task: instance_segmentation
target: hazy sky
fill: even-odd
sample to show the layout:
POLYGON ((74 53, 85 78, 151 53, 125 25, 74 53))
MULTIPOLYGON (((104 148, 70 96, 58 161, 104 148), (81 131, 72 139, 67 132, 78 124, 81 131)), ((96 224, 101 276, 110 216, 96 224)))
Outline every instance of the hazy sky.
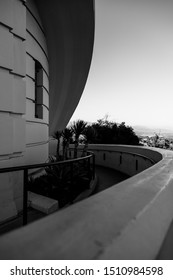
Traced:
POLYGON ((103 117, 108 113, 109 119, 118 122, 124 121, 129 125, 143 125, 151 127, 166 128, 173 128, 173 0, 95 0, 95 8, 96 24, 94 49, 92 62, 87 82, 81 99, 71 120, 81 119, 91 122, 103 117))

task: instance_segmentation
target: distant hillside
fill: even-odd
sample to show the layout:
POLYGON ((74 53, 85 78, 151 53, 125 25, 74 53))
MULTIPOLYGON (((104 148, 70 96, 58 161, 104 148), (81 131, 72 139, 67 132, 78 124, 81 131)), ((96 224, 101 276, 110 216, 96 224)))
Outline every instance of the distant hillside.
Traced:
POLYGON ((164 129, 154 128, 150 128, 143 126, 133 126, 133 128, 135 132, 138 136, 150 136, 156 134, 161 135, 168 138, 173 138, 173 130, 169 129, 164 129))

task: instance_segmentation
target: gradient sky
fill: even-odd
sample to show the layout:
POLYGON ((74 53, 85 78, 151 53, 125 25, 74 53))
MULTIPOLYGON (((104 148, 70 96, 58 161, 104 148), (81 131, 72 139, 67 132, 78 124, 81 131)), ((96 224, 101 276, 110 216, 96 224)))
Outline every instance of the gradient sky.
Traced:
POLYGON ((95 0, 96 25, 94 49, 92 62, 87 82, 81 99, 70 121, 81 119, 90 122, 96 121, 108 114, 109 119, 118 123, 124 121, 129 125, 142 125, 150 127, 165 128, 173 128, 173 0, 95 0))

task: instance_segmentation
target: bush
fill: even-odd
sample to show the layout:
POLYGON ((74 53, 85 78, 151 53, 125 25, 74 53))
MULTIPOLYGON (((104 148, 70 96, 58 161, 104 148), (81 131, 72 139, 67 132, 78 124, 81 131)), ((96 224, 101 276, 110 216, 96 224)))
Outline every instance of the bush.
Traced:
POLYGON ((71 175, 71 169, 70 164, 63 164, 51 166, 45 168, 45 174, 40 176, 41 177, 35 178, 31 177, 29 181, 28 188, 31 191, 41 195, 49 197, 55 199, 59 201, 59 206, 60 208, 64 206, 69 203, 73 203, 74 199, 82 192, 87 189, 90 185, 91 176, 88 172, 87 166, 87 162, 83 161, 81 162, 77 162, 73 163, 73 178, 71 175))

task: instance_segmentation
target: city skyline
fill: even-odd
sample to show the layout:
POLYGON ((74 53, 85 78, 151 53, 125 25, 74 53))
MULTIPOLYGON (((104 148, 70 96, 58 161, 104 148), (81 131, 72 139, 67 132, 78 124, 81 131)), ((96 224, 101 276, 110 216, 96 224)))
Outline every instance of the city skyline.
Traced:
POLYGON ((109 0, 95 0, 96 25, 94 49, 92 62, 87 82, 81 99, 70 121, 78 119, 83 119, 88 122, 94 122, 108 114, 110 120, 120 123, 124 121, 129 126, 139 125, 143 126, 169 129, 173 130, 172 111, 173 67, 173 38, 172 34, 173 22, 172 14, 173 6, 173 2, 168 0, 163 1, 159 0, 142 1, 130 0, 117 1, 109 0))

